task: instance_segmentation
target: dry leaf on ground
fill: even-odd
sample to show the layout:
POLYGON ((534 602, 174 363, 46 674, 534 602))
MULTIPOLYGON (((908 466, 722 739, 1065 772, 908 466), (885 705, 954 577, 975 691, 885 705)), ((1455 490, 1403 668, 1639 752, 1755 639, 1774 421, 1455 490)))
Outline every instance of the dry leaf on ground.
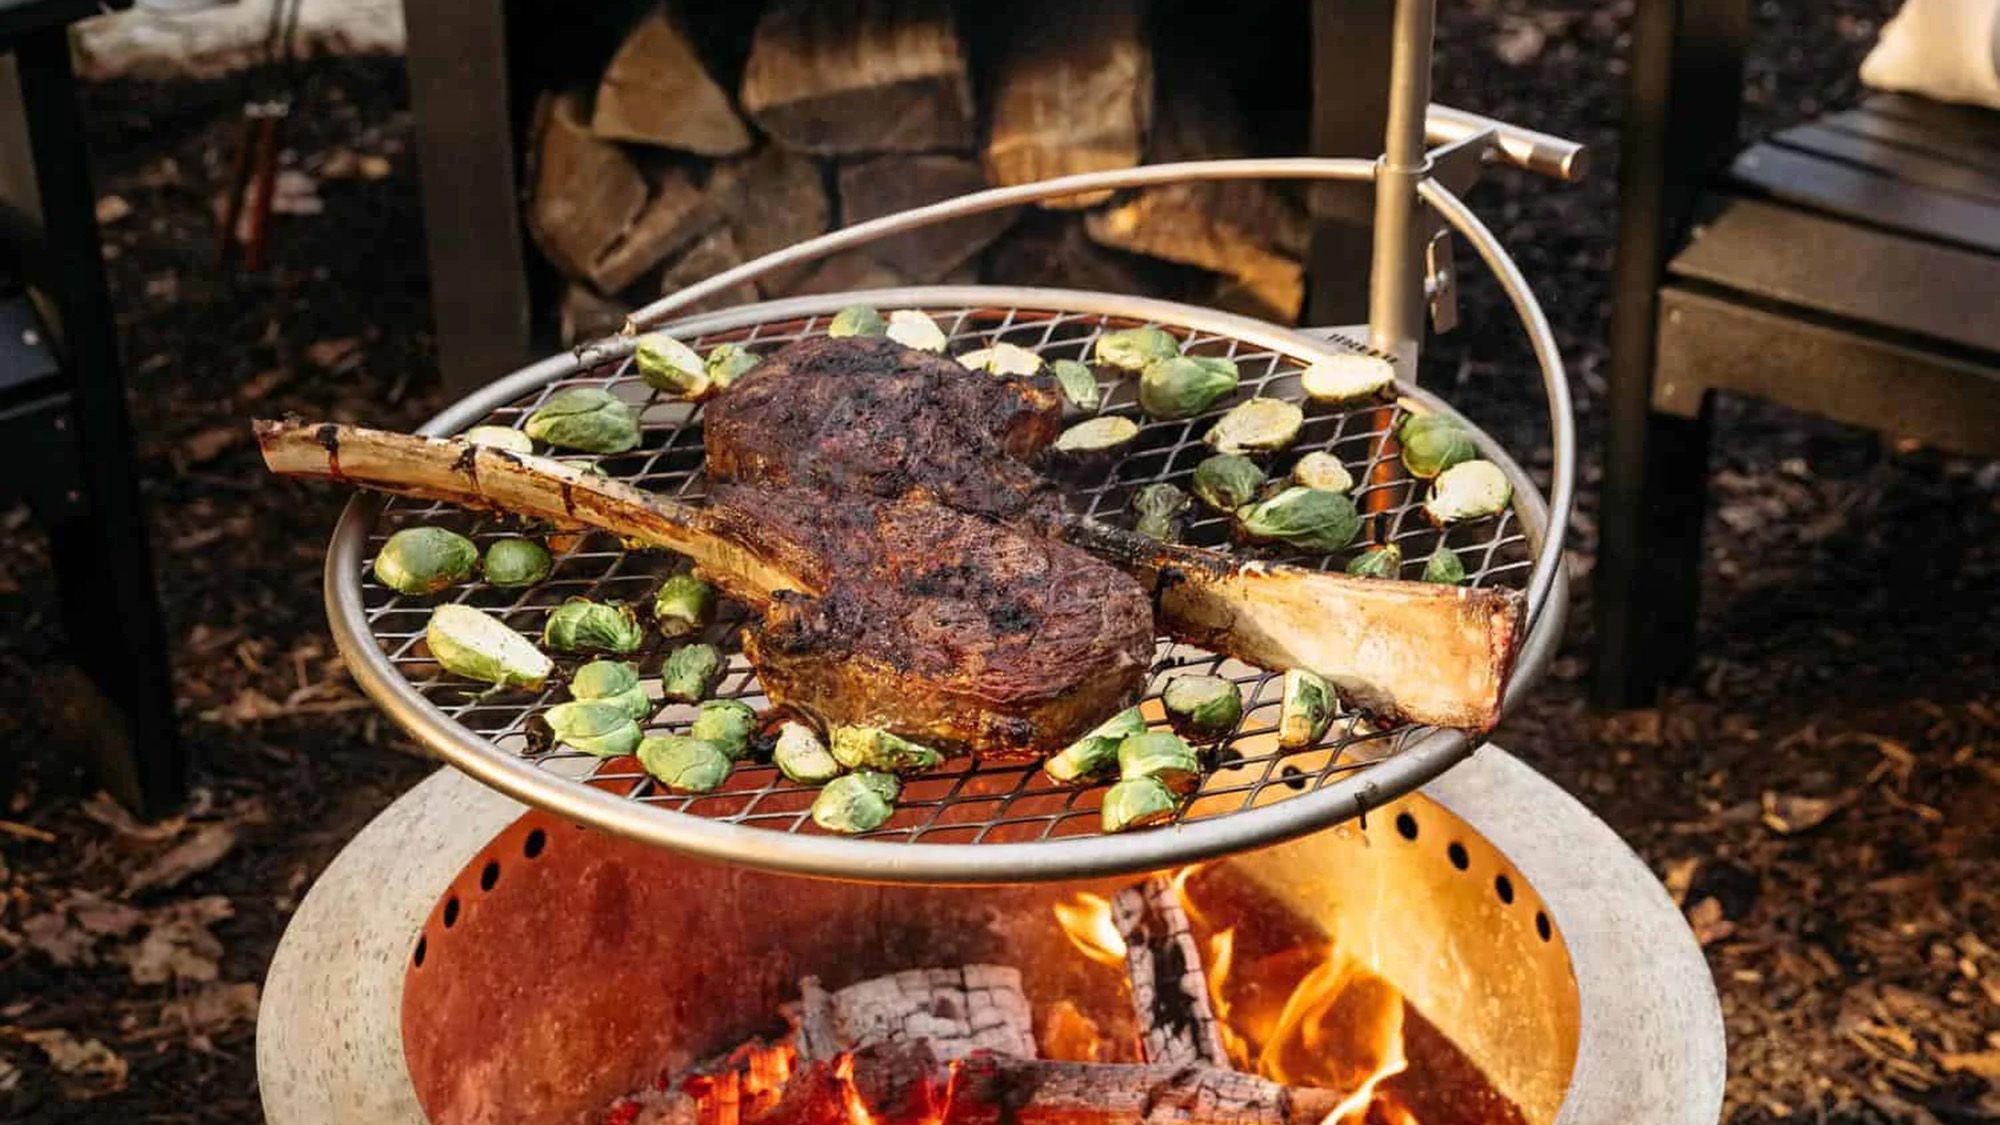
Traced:
POLYGON ((179 1027, 192 1035, 207 1035, 219 1032, 237 1024, 255 1021, 260 997, 258 985, 246 982, 210 984, 182 998, 162 1005, 158 1022, 163 1026, 179 1027))
POLYGON ((140 984, 158 984, 173 981, 210 982, 219 976, 218 962, 225 949, 208 928, 211 923, 233 916, 233 905, 222 896, 209 896, 172 904, 154 912, 150 928, 142 940, 114 952, 111 958, 126 965, 133 980, 140 984))
POLYGON ((164 852, 129 878, 126 885, 126 892, 130 894, 149 889, 173 887, 217 864, 233 850, 238 840, 238 832, 234 823, 214 822, 200 825, 189 838, 164 852))
POLYGON ((115 1092, 125 1087, 128 1073, 126 1061, 98 1039, 78 1039, 65 1029, 22 1031, 20 1037, 40 1048, 54 1070, 65 1077, 64 1090, 71 1098, 87 1098, 115 1092))

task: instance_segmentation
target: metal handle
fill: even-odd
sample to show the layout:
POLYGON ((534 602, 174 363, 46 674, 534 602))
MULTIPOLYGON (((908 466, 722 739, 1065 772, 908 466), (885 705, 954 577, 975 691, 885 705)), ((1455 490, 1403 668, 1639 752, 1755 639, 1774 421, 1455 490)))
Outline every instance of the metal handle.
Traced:
POLYGON ((1467 111, 1434 103, 1429 108, 1426 118, 1426 137, 1432 145, 1450 144, 1487 131, 1493 134, 1488 151, 1490 157, 1563 182, 1578 182, 1587 175, 1590 163, 1589 150, 1583 144, 1467 111))

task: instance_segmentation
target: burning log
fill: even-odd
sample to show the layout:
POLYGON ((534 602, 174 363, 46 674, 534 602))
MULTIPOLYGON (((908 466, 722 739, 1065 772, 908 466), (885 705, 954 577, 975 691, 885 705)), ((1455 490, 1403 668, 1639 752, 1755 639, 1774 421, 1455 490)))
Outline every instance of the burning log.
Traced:
POLYGON ((965 57, 953 22, 951 5, 940 0, 868 0, 835 6, 806 0, 785 0, 770 7, 757 24, 741 87, 743 107, 765 130, 787 147, 816 154, 966 150, 972 146, 975 116, 965 57))
POLYGON ((801 980, 800 1045, 804 1058, 825 1061, 866 1045, 924 1041, 941 1057, 956 1058, 982 1049, 1033 1057, 1036 1052, 1031 1015, 1018 970, 1009 967, 977 964, 959 967, 911 970, 868 980, 829 993, 814 976, 801 980))
POLYGON ((1156 874, 1117 893, 1111 901, 1112 922, 1125 943, 1125 955, 1134 1009, 1141 1032, 1141 1052, 1147 1063, 1165 1065, 1202 1064, 1226 1068, 1230 1062, 1213 1008, 1200 950, 1171 878, 1156 874))
POLYGON ((739 153, 751 147, 752 137, 708 71, 681 23, 679 12, 663 5, 642 17, 624 40, 605 71, 598 89, 591 127, 599 137, 658 145, 713 156, 739 153))

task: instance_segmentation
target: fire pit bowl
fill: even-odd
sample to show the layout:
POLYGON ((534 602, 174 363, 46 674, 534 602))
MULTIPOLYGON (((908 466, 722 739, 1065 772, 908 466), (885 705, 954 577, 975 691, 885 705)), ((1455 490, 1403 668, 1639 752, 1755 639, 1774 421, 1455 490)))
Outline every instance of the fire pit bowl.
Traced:
MULTIPOLYGON (((1114 893, 1130 879, 996 887, 882 886, 790 877, 673 855, 522 807, 446 768, 416 787, 367 827, 330 865, 292 919, 268 974, 259 1026, 258 1062, 265 1109, 273 1125, 363 1121, 380 1125, 598 1122, 615 1098, 768 1031, 808 973, 834 988, 896 970, 981 962, 1018 966, 1038 1022, 1057 999, 1093 1014, 1131 1008, 1121 974, 1079 954, 1052 915, 1056 905, 1114 893)), ((1406 1108, 1423 1104, 1429 1084, 1474 1081, 1530 1123, 1714 1122, 1725 1080, 1722 1023, 1707 967, 1683 920, 1647 868, 1586 808, 1504 751, 1489 745, 1457 770, 1353 823, 1202 867, 1184 885, 1209 908, 1218 889, 1281 911, 1399 994, 1408 1012, 1410 1069, 1395 1077, 1406 1108)), ((1235 916, 1238 957, 1275 928, 1247 912, 1235 916)), ((1491 1119, 1416 1112, 1393 1120, 1491 1119)))

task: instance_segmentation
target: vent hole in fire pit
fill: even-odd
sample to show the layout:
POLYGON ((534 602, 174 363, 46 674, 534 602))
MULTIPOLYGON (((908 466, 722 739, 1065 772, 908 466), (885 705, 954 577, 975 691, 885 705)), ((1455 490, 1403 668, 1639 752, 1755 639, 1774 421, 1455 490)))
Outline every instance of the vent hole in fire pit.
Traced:
POLYGON ((427 937, 420 937, 413 954, 413 963, 415 967, 421 968, 425 961, 427 950, 427 937))
POLYGON ((1535 924, 1538 935, 1543 942, 1549 942, 1552 938, 1552 927, 1545 912, 1537 911, 1535 918, 1535 924))
POLYGON ((1412 841, 1417 840, 1419 833, 1419 828, 1416 820, 1409 812, 1401 812, 1395 819, 1395 825, 1398 832, 1404 839, 1412 841))
POLYGON ((1506 874, 1496 875, 1494 886, 1497 895, 1503 904, 1512 904, 1515 894, 1512 882, 1506 874))
POLYGON ((530 832, 525 840, 523 848, 524 855, 530 859, 535 859, 542 853, 547 841, 546 833, 541 829, 537 828, 530 832))
POLYGON ((490 892, 497 884, 500 874, 500 868, 498 862, 489 860, 482 869, 479 882, 482 890, 490 892))
POLYGON ((458 898, 454 896, 447 901, 443 913, 443 925, 448 929, 456 925, 460 911, 460 903, 458 898))
POLYGON ((1470 861, 1469 855, 1464 846, 1458 842, 1452 842, 1447 849, 1448 858, 1453 867, 1461 871, 1468 870, 1470 861))

